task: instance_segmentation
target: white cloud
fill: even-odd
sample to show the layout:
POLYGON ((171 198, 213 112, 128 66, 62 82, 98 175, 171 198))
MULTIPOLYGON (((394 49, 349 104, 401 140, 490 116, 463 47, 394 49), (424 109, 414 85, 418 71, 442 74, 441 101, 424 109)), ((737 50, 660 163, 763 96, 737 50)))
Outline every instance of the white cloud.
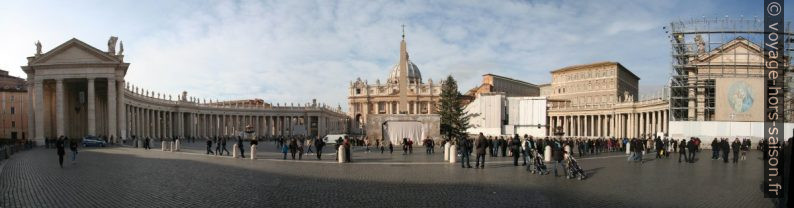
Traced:
MULTIPOLYGON (((685 11, 670 12, 674 8, 682 8, 684 3, 666 1, 644 2, 626 1, 604 2, 465 1, 461 2, 391 1, 219 1, 200 4, 172 2, 160 7, 161 1, 136 2, 77 5, 67 4, 41 16, 31 16, 25 8, 38 6, 15 2, 0 11, 0 30, 14 32, 3 34, 0 40, 0 67, 22 76, 19 67, 33 51, 33 42, 40 38, 48 50, 73 36, 101 48, 109 35, 118 35, 125 44, 126 60, 132 64, 126 80, 151 90, 173 94, 187 89, 191 95, 210 98, 231 99, 258 97, 271 102, 308 102, 317 97, 318 101, 345 106, 349 82, 359 77, 373 83, 377 79, 386 80, 389 69, 398 59, 401 24, 405 24, 410 57, 420 67, 424 79, 438 80, 450 74, 458 79, 461 92, 478 84, 483 73, 495 73, 535 83, 549 82, 548 71, 564 66, 606 60, 621 62, 651 85, 663 85, 669 72, 669 46, 661 27, 673 20, 671 16, 687 15, 685 11), (82 10, 91 11, 81 14, 71 13, 82 10)), ((689 8, 699 12, 708 8, 689 8)))

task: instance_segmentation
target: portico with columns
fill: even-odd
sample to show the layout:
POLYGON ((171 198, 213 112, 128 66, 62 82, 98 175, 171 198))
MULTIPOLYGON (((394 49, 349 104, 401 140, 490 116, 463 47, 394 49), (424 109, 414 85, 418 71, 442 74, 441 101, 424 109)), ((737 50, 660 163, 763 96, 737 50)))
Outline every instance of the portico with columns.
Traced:
POLYGON ((45 53, 38 46, 36 54, 28 58, 28 65, 21 67, 28 76, 28 85, 32 91, 29 95, 32 101, 33 117, 29 131, 38 144, 44 144, 44 138, 55 138, 62 135, 72 138, 82 138, 89 135, 96 136, 106 136, 112 144, 132 137, 143 138, 184 138, 188 137, 207 138, 214 136, 237 135, 248 126, 253 127, 258 136, 278 136, 297 135, 320 136, 347 132, 348 117, 340 109, 317 103, 272 105, 256 99, 260 102, 215 102, 188 96, 187 92, 174 96, 143 89, 127 83, 124 78, 130 65, 123 61, 123 46, 116 52, 115 36, 108 43, 108 51, 102 51, 77 39, 72 39, 45 53))
MULTIPOLYGON (((639 138, 645 136, 655 136, 659 133, 666 134, 669 132, 669 105, 666 100, 658 99, 645 101, 598 105, 573 107, 569 106, 553 106, 549 107, 547 120, 551 126, 561 128, 564 137, 594 138, 606 138, 610 137, 621 138, 639 138)), ((553 130, 549 130, 546 135, 554 135, 553 130)))

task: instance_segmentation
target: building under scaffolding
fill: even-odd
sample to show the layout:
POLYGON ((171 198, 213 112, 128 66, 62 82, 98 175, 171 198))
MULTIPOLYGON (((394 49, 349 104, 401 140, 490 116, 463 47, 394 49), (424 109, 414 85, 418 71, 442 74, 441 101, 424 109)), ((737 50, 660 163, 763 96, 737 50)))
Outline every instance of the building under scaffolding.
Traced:
MULTIPOLYGON (((758 122, 763 120, 763 113, 755 117, 742 117, 741 113, 735 112, 753 112, 748 106, 758 109, 763 100, 763 92, 745 89, 763 86, 763 51, 764 31, 763 20, 759 18, 750 19, 742 18, 735 19, 727 18, 719 19, 696 19, 672 22, 669 27, 664 28, 669 36, 672 48, 672 71, 670 83, 670 121, 725 121, 729 122, 740 121, 758 122), (719 108, 722 104, 730 107, 734 111, 726 111, 719 108), (739 88, 744 83, 752 87, 739 88), (746 100, 739 103, 735 100, 746 100), (756 106, 752 105, 754 99, 756 106)), ((791 95, 788 89, 791 85, 791 67, 789 63, 793 43, 790 22, 786 22, 782 40, 786 40, 784 56, 784 68, 789 71, 786 75, 786 117, 791 121, 793 109, 791 95)))

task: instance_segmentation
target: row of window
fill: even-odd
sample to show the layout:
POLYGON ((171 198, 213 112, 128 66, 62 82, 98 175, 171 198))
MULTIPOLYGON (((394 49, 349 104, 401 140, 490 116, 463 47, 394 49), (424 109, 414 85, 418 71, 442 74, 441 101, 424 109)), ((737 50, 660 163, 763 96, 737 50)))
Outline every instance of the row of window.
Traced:
MULTIPOLYGON (((361 95, 362 91, 362 89, 360 88, 356 88, 355 91, 355 95, 361 95)), ((377 90, 379 91, 377 92, 382 93, 387 92, 388 89, 386 88, 381 88, 377 90)), ((427 93, 429 90, 426 88, 422 88, 421 91, 421 93, 427 93)), ((369 92, 370 94, 374 94, 376 93, 375 89, 371 89, 369 92)), ((395 91, 399 91, 399 89, 392 89, 395 91)), ((414 89, 410 89, 412 93, 413 91, 414 93, 414 89)), ((435 92, 438 92, 438 90, 435 90, 435 92)))
POLYGON ((586 71, 570 73, 565 73, 567 74, 556 76, 554 81, 570 81, 595 78, 610 77, 614 76, 615 71, 613 70, 596 70, 594 71, 586 71))
POLYGON ((615 82, 611 79, 601 79, 603 80, 598 80, 583 82, 568 84, 562 86, 558 86, 555 93, 560 94, 569 93, 582 92, 598 90, 607 89, 615 89, 615 82))
POLYGON ((616 96, 604 95, 602 96, 592 96, 578 97, 571 99, 571 101, 573 105, 594 104, 599 104, 604 103, 615 102, 617 98, 616 96))

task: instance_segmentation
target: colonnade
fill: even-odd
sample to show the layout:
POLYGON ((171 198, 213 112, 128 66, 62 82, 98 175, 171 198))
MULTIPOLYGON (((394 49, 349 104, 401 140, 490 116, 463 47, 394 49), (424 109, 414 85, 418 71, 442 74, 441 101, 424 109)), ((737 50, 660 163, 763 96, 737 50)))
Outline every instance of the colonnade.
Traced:
MULTIPOLYGON (((578 137, 612 137, 621 138, 625 137, 632 138, 654 135, 658 132, 667 133, 669 128, 669 109, 658 109, 641 112, 623 112, 619 111, 589 114, 585 112, 581 112, 567 115, 563 113, 554 113, 547 117, 549 124, 553 127, 562 127, 563 136, 578 137)), ((550 128, 546 135, 554 135, 554 128, 550 128)))
POLYGON ((347 116, 340 111, 317 105, 300 107, 290 106, 277 107, 261 105, 247 105, 242 102, 238 105, 202 103, 187 100, 181 97, 175 101, 151 97, 147 94, 142 94, 136 89, 131 89, 126 91, 128 99, 124 111, 126 112, 128 125, 126 131, 139 138, 174 138, 197 137, 202 138, 231 135, 238 135, 249 126, 256 132, 257 136, 285 136, 296 135, 323 136, 327 134, 337 134, 346 132, 347 116))

